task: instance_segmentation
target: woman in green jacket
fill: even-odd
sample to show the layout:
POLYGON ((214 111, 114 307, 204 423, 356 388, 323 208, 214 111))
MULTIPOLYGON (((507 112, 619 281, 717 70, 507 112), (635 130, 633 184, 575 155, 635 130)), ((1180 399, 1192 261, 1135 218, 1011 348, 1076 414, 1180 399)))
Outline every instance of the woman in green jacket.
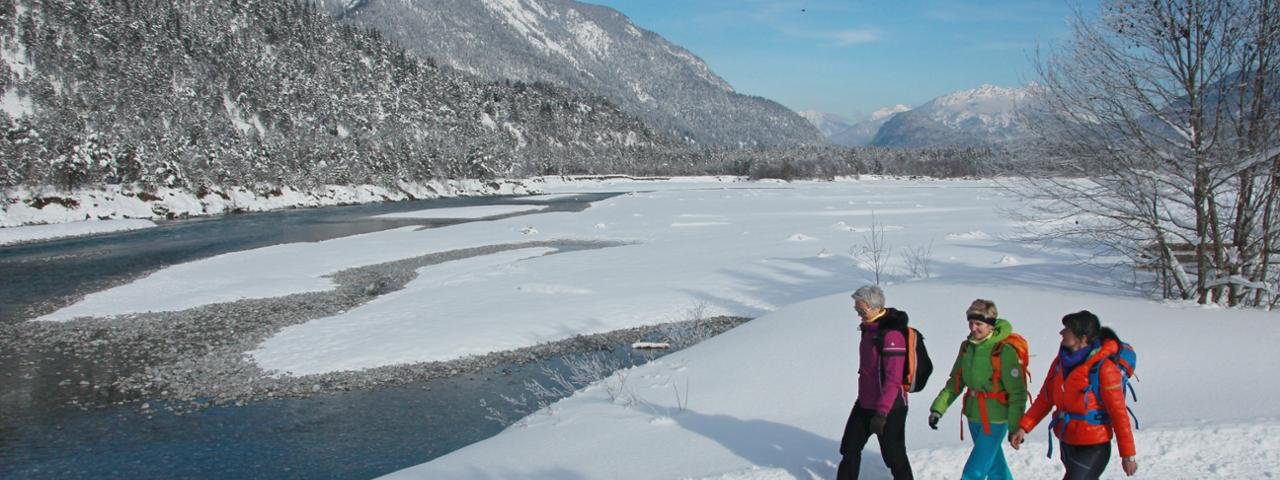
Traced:
POLYGON ((1027 396, 1026 374, 1020 362, 1019 347, 1025 352, 1025 340, 1013 333, 1012 325, 1006 320, 998 318, 995 303, 988 300, 976 299, 966 311, 970 335, 962 344, 947 383, 932 404, 929 425, 936 430, 939 420, 953 402, 963 396, 963 413, 967 418, 975 445, 965 465, 961 479, 968 480, 1012 478, 1002 448, 1011 424, 1017 426, 1026 408, 1027 396))

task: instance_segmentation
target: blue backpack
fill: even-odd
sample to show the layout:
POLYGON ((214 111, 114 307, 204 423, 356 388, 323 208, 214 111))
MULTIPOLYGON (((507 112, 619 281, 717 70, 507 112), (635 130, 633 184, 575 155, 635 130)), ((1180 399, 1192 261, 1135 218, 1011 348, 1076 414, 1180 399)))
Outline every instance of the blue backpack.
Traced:
MULTIPOLYGON (((1093 396, 1094 404, 1101 407, 1101 384, 1099 374, 1102 364, 1107 361, 1114 362, 1121 372, 1122 384, 1122 394, 1127 394, 1132 397, 1133 401, 1137 402, 1136 392, 1130 382, 1136 368, 1136 352, 1129 343, 1117 340, 1119 344, 1119 350, 1104 360, 1097 362, 1089 369, 1088 376, 1089 383, 1085 395, 1085 404, 1088 405, 1089 394, 1093 396)), ((1048 428, 1049 440, 1048 457, 1052 458, 1053 446, 1053 432, 1058 424, 1074 421, 1083 421, 1094 425, 1109 424, 1111 419, 1103 408, 1094 408, 1082 414, 1060 412, 1055 415, 1048 428)), ((1130 417, 1133 421, 1135 430, 1139 428, 1139 422, 1131 407, 1125 405, 1130 417)), ((1065 380, 1065 375, 1059 362, 1056 367, 1065 380)))

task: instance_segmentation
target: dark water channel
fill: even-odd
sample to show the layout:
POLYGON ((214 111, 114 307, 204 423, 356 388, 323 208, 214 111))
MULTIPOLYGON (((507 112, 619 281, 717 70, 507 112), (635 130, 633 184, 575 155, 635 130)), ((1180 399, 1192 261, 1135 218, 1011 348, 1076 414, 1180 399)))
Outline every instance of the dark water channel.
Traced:
MULTIPOLYGON (((154 407, 147 414, 135 404, 83 410, 72 407, 39 411, 26 418, 0 426, 0 479, 57 478, 324 478, 369 479, 427 461, 501 432, 503 425, 488 418, 492 406, 512 420, 521 416, 501 396, 516 397, 526 393, 525 380, 548 381, 543 366, 568 374, 562 354, 538 363, 503 365, 484 372, 383 389, 337 393, 304 398, 264 400, 240 406, 218 406, 179 415, 154 407)), ((667 352, 633 351, 627 343, 600 352, 625 365, 640 365, 667 352)), ((648 339, 659 339, 656 331, 648 339)))
POLYGON ((511 204, 547 205, 541 212, 560 211, 579 211, 597 201, 617 194, 582 194, 543 200, 527 200, 518 196, 464 197, 224 215, 212 217, 159 222, 157 227, 20 245, 0 246, 0 323, 14 323, 55 311, 79 296, 130 280, 163 267, 232 252, 294 242, 312 242, 412 225, 436 227, 474 221, 470 219, 377 219, 368 217, 383 214, 437 208, 511 204))
MULTIPOLYGON (((288 398, 258 400, 239 406, 228 405, 170 411, 163 400, 147 398, 122 404, 104 402, 88 405, 34 398, 24 402, 5 402, 7 411, 0 412, 0 478, 370 478, 429 460, 498 433, 504 426, 486 417, 497 407, 506 418, 517 419, 521 414, 499 398, 524 393, 526 380, 546 380, 543 366, 565 371, 563 354, 526 364, 505 363, 480 372, 389 387, 288 398)), ((614 194, 586 194, 539 201, 513 197, 460 198, 228 215, 220 217, 163 222, 154 228, 0 248, 0 327, 20 328, 19 323, 67 304, 86 293, 122 283, 170 265, 226 253, 284 243, 316 241, 410 225, 436 227, 474 220, 370 219, 374 215, 431 208, 505 204, 544 204, 548 211, 577 211, 614 194)), ((639 354, 618 342, 603 351, 627 365, 641 364, 666 352, 639 354)), ((61 356, 0 352, 1 357, 56 363, 61 356)), ((89 365, 50 365, 34 368, 55 371, 49 382, 65 376, 56 370, 91 369, 89 365)), ((65 386, 47 385, 33 390, 54 393, 65 386)), ((112 365, 113 358, 100 358, 92 364, 112 365)), ((661 333, 654 330, 644 338, 658 341, 661 333)))

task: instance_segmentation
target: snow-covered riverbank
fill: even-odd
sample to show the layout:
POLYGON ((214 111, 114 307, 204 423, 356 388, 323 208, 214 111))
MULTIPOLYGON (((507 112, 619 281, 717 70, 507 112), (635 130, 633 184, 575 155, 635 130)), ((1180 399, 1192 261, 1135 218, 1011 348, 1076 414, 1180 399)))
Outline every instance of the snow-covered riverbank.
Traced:
POLYGON ((203 189, 199 191, 168 188, 145 191, 118 185, 68 191, 52 188, 18 188, 0 191, 0 227, 47 224, 116 219, 163 219, 273 210, 285 208, 313 207, 458 196, 491 195, 517 195, 537 192, 531 180, 449 180, 426 182, 403 182, 392 188, 372 185, 328 186, 311 190, 265 185, 258 188, 233 187, 224 189, 203 189))
MULTIPOLYGON (((747 181, 742 177, 633 177, 621 175, 602 176, 562 176, 491 180, 447 180, 427 182, 403 182, 393 188, 371 185, 338 186, 332 185, 312 190, 264 185, 258 188, 208 188, 194 192, 188 189, 163 188, 147 191, 119 185, 68 191, 51 187, 36 188, 22 187, 0 190, 0 246, 21 243, 145 228, 155 225, 150 220, 197 217, 243 212, 258 212, 294 208, 308 208, 380 202, 465 196, 511 195, 536 195, 544 185, 570 185, 599 186, 621 181, 645 184, 652 186, 698 183, 731 183, 747 181)), ((556 195, 547 195, 540 199, 553 199, 556 195)))
POLYGON ((140 219, 113 219, 111 220, 97 220, 0 228, 0 246, 53 239, 150 228, 156 225, 153 221, 140 219))

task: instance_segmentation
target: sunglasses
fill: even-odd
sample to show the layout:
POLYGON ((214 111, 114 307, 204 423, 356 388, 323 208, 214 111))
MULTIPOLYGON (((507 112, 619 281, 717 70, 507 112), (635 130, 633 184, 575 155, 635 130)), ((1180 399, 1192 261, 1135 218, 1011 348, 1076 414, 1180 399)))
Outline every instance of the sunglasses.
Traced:
POLYGON ((969 320, 973 320, 986 322, 990 322, 994 319, 992 319, 983 315, 978 314, 974 313, 969 313, 966 318, 969 320))

